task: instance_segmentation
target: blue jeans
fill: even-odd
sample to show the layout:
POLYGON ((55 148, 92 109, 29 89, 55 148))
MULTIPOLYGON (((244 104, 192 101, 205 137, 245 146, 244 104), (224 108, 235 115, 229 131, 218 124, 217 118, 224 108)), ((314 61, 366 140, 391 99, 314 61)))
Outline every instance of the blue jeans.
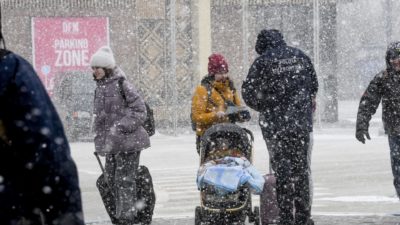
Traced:
POLYGON ((395 187, 397 194, 397 195, 400 199, 400 136, 396 136, 390 135, 388 137, 389 141, 390 151, 391 164, 392 168, 392 172, 394 177, 394 181, 393 183, 395 187))

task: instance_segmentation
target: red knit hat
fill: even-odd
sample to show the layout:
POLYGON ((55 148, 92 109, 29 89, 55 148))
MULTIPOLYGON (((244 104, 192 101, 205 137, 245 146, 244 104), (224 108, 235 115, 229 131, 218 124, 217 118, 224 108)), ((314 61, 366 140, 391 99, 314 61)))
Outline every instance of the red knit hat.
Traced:
POLYGON ((210 56, 209 57, 208 67, 208 71, 210 75, 214 75, 217 73, 224 73, 229 72, 228 65, 225 59, 221 54, 215 53, 210 56))

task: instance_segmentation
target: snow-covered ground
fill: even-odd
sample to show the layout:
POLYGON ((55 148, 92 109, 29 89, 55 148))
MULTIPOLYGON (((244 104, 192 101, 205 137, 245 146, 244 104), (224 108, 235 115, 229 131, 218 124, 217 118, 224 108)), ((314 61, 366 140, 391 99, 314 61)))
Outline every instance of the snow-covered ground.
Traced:
MULTIPOLYGON (((335 125, 318 125, 314 131, 314 145, 312 157, 312 165, 314 188, 313 215, 386 215, 400 212, 399 207, 399 202, 393 187, 388 145, 386 136, 381 135, 380 112, 374 118, 376 124, 372 126, 370 132, 372 140, 364 145, 354 139, 354 122, 357 106, 357 102, 341 102, 343 109, 339 111, 340 122, 335 125)), ((159 133, 151 137, 152 147, 142 152, 141 159, 141 164, 148 166, 153 177, 157 200, 154 218, 170 218, 193 217, 195 206, 199 204, 199 194, 197 190, 195 181, 199 160, 195 148, 195 135, 189 132, 176 137, 164 135, 159 133)), ((100 173, 100 169, 93 154, 94 148, 93 143, 71 143, 72 153, 78 167, 82 192, 85 217, 87 222, 109 220, 95 185, 96 180, 100 173)), ((267 173, 268 167, 268 159, 265 145, 258 127, 249 127, 255 134, 253 165, 263 173, 267 173)), ((259 204, 259 199, 256 195, 253 199, 253 204, 259 204)))

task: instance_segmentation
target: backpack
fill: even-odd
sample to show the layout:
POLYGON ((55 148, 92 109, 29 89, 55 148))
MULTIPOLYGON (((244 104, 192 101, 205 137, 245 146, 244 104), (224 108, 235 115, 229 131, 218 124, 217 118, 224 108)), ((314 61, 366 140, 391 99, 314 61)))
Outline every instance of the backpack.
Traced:
MULTIPOLYGON (((154 115, 153 111, 147 103, 145 102, 146 109, 147 113, 146 119, 142 125, 144 129, 145 129, 149 136, 151 136, 155 134, 155 124, 154 115)), ((122 89, 125 78, 120 78, 118 81, 118 86, 120 93, 125 101, 126 101, 126 96, 123 90, 122 89)))
MULTIPOLYGON (((211 81, 212 81, 209 76, 205 76, 201 81, 201 86, 203 86, 206 88, 207 92, 207 102, 211 102, 214 106, 215 104, 211 98, 211 94, 213 87, 212 89, 211 81)), ((191 111, 190 115, 191 123, 191 127, 193 131, 196 131, 196 122, 194 122, 193 118, 193 114, 191 111)), ((236 91, 236 87, 235 89, 234 85, 232 81, 230 81, 230 85, 229 83, 231 90, 235 93, 236 91)), ((226 101, 224 97, 220 94, 222 98, 226 101)), ((228 104, 230 104, 229 102, 228 104)))
POLYGON ((149 105, 145 102, 146 109, 147 111, 147 115, 146 119, 143 124, 144 129, 146 130, 149 136, 153 136, 155 133, 155 123, 153 109, 151 109, 149 105))

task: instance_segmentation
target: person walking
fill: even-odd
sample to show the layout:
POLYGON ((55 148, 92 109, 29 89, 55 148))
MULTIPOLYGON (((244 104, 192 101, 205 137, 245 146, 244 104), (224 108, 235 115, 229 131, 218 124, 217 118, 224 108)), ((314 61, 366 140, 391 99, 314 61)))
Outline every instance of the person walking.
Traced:
POLYGON ((226 113, 228 106, 240 106, 241 104, 238 94, 233 82, 229 77, 229 71, 228 64, 223 55, 215 53, 208 57, 208 75, 202 78, 201 84, 196 87, 192 99, 192 120, 195 124, 196 138, 196 147, 198 154, 200 150, 200 139, 204 132, 214 124, 228 122, 232 122, 232 118, 226 113))
POLYGON ((115 198, 115 215, 117 219, 123 223, 135 223, 134 219, 137 213, 136 204, 137 199, 136 192, 136 176, 139 164, 140 153, 144 149, 150 147, 150 141, 147 133, 143 126, 147 114, 145 104, 137 90, 131 83, 127 81, 124 72, 116 64, 112 50, 107 46, 103 46, 96 51, 91 57, 90 64, 93 70, 93 76, 97 86, 95 90, 94 105, 94 115, 95 151, 101 156, 105 156, 105 171, 107 181, 113 191, 113 195, 115 198))
POLYGON ((259 56, 255 60, 250 68, 247 76, 242 85, 242 94, 244 102, 251 108, 259 112, 259 122, 263 137, 266 143, 273 169, 276 173, 277 183, 277 196, 280 213, 280 219, 279 224, 284 225, 294 224, 299 225, 305 225, 314 224, 311 217, 310 158, 310 135, 313 126, 312 115, 315 108, 315 99, 318 88, 318 83, 315 71, 309 57, 300 50, 286 44, 280 31, 274 29, 270 30, 263 30, 258 34, 255 49, 259 56))
MULTIPOLYGON (((30 63, 20 56, 5 49, 0 49, 0 141, 0 224, 21 224, 84 225, 81 195, 79 184, 77 169, 74 161, 71 157, 70 147, 64 131, 63 126, 54 106, 45 88, 30 63)), ((3 39, 0 31, 0 41, 3 39)))
POLYGON ((393 183, 398 197, 400 197, 400 98, 399 100, 400 92, 400 42, 393 42, 388 47, 386 53, 386 69, 377 74, 369 84, 361 98, 358 109, 356 127, 356 139, 364 144, 365 144, 365 138, 370 139, 369 131, 369 123, 373 115, 376 111, 381 101, 382 103, 382 118, 385 132, 388 136, 390 151, 391 166, 394 179, 393 183))

